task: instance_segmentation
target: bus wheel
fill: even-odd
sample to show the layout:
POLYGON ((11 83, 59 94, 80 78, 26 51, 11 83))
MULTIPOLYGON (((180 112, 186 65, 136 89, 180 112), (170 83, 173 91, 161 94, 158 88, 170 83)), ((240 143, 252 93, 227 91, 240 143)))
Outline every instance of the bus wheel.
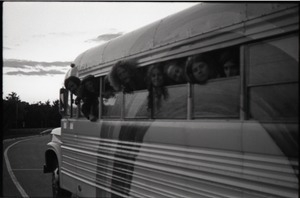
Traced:
POLYGON ((52 173, 52 188, 53 198, 71 198, 72 194, 72 193, 69 192, 61 188, 60 189, 59 173, 58 164, 52 173))

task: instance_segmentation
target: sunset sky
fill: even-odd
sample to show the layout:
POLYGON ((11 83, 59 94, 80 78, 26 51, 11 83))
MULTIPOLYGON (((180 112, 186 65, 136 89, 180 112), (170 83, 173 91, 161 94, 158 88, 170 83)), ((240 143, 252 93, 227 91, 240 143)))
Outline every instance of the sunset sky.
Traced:
POLYGON ((64 76, 69 67, 70 63, 82 52, 92 47, 105 42, 110 39, 151 23, 167 16, 192 6, 197 3, 151 2, 132 2, 128 3, 118 2, 9 2, 3 2, 3 99, 11 92, 16 92, 22 101, 32 103, 58 100, 58 94, 59 90, 63 85, 64 76))

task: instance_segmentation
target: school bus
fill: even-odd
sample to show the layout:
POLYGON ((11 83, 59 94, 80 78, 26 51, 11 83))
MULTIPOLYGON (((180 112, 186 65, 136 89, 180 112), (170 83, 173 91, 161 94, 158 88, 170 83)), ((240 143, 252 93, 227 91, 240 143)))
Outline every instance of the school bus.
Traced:
POLYGON ((62 112, 61 128, 54 129, 45 156, 44 172, 52 172, 53 192, 54 197, 74 195, 80 197, 203 197, 225 197, 232 198, 253 197, 257 198, 270 197, 296 198, 299 194, 298 146, 299 122, 299 89, 298 85, 299 73, 299 7, 297 3, 270 2, 258 3, 201 3, 83 52, 74 61, 74 67, 66 74, 66 79, 73 75, 81 79, 88 75, 92 75, 99 79, 99 119, 92 123, 81 114, 80 105, 74 105, 74 95, 65 89, 60 89, 61 114, 62 112), (237 49, 239 58, 239 74, 231 77, 221 77, 208 80, 205 84, 181 83, 166 86, 170 97, 162 101, 161 109, 147 109, 148 89, 136 90, 132 93, 116 92, 111 98, 104 98, 103 94, 107 88, 105 79, 114 64, 120 60, 135 59, 139 69, 145 72, 150 65, 163 63, 171 60, 185 58, 196 54, 211 53, 217 58, 219 51, 237 49))

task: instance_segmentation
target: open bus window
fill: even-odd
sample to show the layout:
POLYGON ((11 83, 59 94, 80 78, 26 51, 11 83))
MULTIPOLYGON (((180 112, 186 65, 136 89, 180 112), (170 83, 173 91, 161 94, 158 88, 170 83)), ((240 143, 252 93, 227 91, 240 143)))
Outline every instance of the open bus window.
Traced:
POLYGON ((238 76, 240 73, 240 68, 239 51, 239 47, 237 46, 233 47, 225 48, 224 49, 214 52, 215 59, 217 60, 217 65, 216 70, 218 74, 219 77, 227 77, 238 76))
POLYGON ((187 82, 185 75, 185 66, 186 58, 182 58, 180 59, 176 59, 168 61, 167 61, 163 64, 164 66, 164 71, 166 79, 164 80, 166 85, 170 85, 183 84, 187 82))
POLYGON ((240 82, 240 77, 232 77, 230 78, 224 78, 209 80, 206 84, 202 85, 194 84, 193 91, 194 95, 193 100, 194 100, 193 109, 193 118, 211 118, 234 117, 239 117, 239 104, 240 82))
POLYGON ((165 99, 162 97, 158 99, 154 98, 153 99, 153 118, 158 119, 186 119, 187 115, 187 84, 180 84, 182 85, 177 85, 166 87, 168 93, 168 97, 165 99))
POLYGON ((249 45, 247 49, 247 60, 246 65, 249 69, 249 80, 248 84, 249 96, 249 109, 250 117, 259 121, 290 120, 298 120, 299 96, 298 82, 299 74, 299 58, 298 53, 299 45, 298 47, 299 39, 297 35, 292 35, 281 38, 249 45))

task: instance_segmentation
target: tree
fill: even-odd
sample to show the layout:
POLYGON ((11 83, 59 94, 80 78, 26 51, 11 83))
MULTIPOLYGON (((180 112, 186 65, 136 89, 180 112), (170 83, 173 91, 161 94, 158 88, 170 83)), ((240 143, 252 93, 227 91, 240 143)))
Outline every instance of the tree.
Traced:
POLYGON ((54 101, 52 105, 49 100, 44 103, 40 102, 34 104, 30 104, 26 102, 20 100, 20 98, 15 92, 11 92, 3 101, 3 105, 4 131, 6 131, 11 128, 37 128, 60 127, 60 122, 61 116, 59 113, 59 100, 54 101))
POLYGON ((8 101, 20 102, 20 97, 16 94, 18 93, 13 92, 9 94, 8 95, 6 98, 8 101))
POLYGON ((3 104, 3 111, 4 125, 4 129, 13 127, 18 128, 24 118, 25 110, 24 106, 25 104, 24 102, 22 103, 19 96, 15 92, 11 92, 6 98, 6 102, 4 99, 3 104))

